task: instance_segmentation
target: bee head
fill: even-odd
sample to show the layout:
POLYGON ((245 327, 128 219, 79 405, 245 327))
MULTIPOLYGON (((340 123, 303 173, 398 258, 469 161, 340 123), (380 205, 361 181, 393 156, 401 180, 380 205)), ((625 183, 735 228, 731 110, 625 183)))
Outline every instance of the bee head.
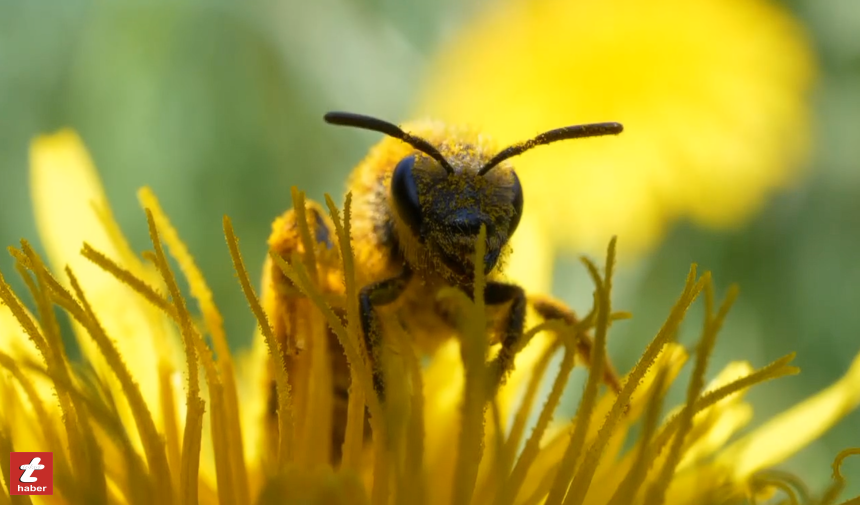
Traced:
MULTIPOLYGON (((431 259, 459 277, 471 277, 474 272, 474 253, 481 228, 486 227, 486 253, 483 260, 485 273, 489 273, 497 264, 504 248, 518 225, 523 207, 523 191, 514 169, 506 165, 484 175, 477 174, 484 160, 472 153, 458 157, 448 155, 454 172, 448 173, 438 161, 420 152, 407 155, 394 168, 391 181, 391 197, 398 217, 428 253, 431 259)), ((443 145, 440 149, 454 153, 455 146, 443 145)))
POLYGON ((504 249, 519 223, 523 207, 523 191, 516 173, 506 160, 537 146, 568 139, 621 133, 623 127, 617 123, 602 123, 565 127, 546 132, 526 141, 510 146, 490 157, 475 145, 465 145, 458 139, 443 139, 437 147, 423 138, 405 132, 396 125, 371 117, 351 113, 331 112, 324 116, 327 123, 377 131, 405 142, 415 149, 397 162, 391 177, 391 196, 398 219, 421 245, 433 263, 440 263, 457 278, 471 278, 474 273, 474 251, 481 228, 486 227, 486 254, 483 260, 486 274, 495 268, 504 249))

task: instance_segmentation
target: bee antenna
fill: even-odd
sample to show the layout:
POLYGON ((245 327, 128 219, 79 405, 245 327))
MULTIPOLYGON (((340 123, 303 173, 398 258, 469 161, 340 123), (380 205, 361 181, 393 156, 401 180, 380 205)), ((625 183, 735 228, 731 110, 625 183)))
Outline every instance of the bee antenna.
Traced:
POLYGON ((454 169, 438 150, 427 141, 419 137, 406 133, 399 127, 383 120, 368 116, 354 113, 344 112, 329 112, 324 116, 324 120, 329 124, 354 127, 379 132, 407 143, 438 161, 441 164, 448 174, 454 174, 454 169))
POLYGON ((535 147, 548 144, 562 140, 609 135, 617 135, 623 131, 623 127, 620 123, 608 122, 563 127, 542 133, 531 139, 510 146, 498 153, 479 170, 478 175, 483 175, 505 160, 519 155, 535 147))

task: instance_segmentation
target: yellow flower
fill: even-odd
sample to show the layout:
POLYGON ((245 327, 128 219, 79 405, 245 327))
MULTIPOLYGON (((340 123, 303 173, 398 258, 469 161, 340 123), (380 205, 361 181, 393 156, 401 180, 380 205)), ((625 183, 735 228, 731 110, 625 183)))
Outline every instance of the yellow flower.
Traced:
MULTIPOLYGON (((10 250, 34 300, 37 313, 32 314, 0 276, 0 444, 4 451, 54 451, 56 494, 33 497, 33 503, 371 504, 521 504, 736 503, 746 497, 761 499, 781 492, 796 502, 807 493, 795 478, 769 469, 823 431, 860 402, 860 356, 841 381, 738 440, 729 440, 753 415, 742 395, 754 384, 796 372, 789 355, 756 370, 746 362, 731 363, 706 386, 707 360, 736 291, 717 306, 709 273, 699 276, 693 266, 681 296, 617 394, 600 390, 606 338, 611 323, 626 316, 610 307, 616 241, 611 241, 603 269, 584 261, 595 284, 595 306, 581 319, 536 322, 516 358, 516 368, 504 384, 496 384, 487 363, 497 349, 486 346, 484 308, 456 290, 444 293, 461 301, 465 316, 460 337, 442 346, 423 369, 405 337, 392 329, 384 366, 400 375, 383 405, 376 398, 357 329, 353 256, 350 242, 349 197, 342 215, 330 200, 331 220, 337 231, 337 252, 311 240, 308 209, 321 210, 294 190, 294 230, 302 247, 285 259, 273 253, 270 264, 313 302, 301 315, 303 354, 287 354, 248 278, 230 219, 223 220, 228 247, 240 283, 261 326, 253 349, 233 359, 205 281, 151 191, 140 191, 154 250, 135 255, 116 226, 89 157, 76 134, 66 131, 33 142, 32 183, 39 226, 52 268, 25 242, 10 250), (333 406, 332 370, 324 366, 326 323, 346 352, 352 381, 341 464, 328 464, 333 406), (684 349, 673 341, 686 310, 703 293, 705 318, 685 401, 663 418, 663 399, 688 357, 684 349), (572 369, 578 340, 593 335, 595 354, 578 411, 572 420, 553 416, 572 369), (75 335, 91 369, 69 361, 53 308, 62 307, 75 321, 75 335), (165 244, 190 286, 191 299, 183 298, 165 252, 165 244), (363 441, 365 404, 371 413, 372 443, 363 441), (339 280, 326 275, 334 257, 343 258, 339 280), (545 379, 553 384, 542 406, 538 392, 545 379), (551 377, 549 362, 561 354, 561 368, 551 377), (640 430, 631 449, 624 446, 635 427, 640 430), (330 296, 331 286, 343 288, 346 298, 330 296), (530 434, 525 428, 537 416, 530 434)), ((843 483, 840 461, 859 450, 846 450, 836 459, 834 484, 815 503, 834 503, 843 483)))
POLYGON ((733 226, 761 206, 768 193, 791 182, 809 152, 809 109, 806 99, 814 71, 810 48, 798 24, 770 0, 656 0, 645 2, 634 0, 511 0, 494 4, 467 23, 431 63, 419 94, 418 112, 447 122, 472 124, 506 144, 529 138, 540 131, 576 123, 618 121, 626 127, 622 136, 569 142, 534 150, 516 161, 526 200, 522 231, 514 239, 514 250, 529 250, 524 258, 513 257, 515 271, 530 269, 520 263, 541 261, 541 281, 534 286, 548 285, 553 249, 597 252, 613 234, 623 237, 625 254, 637 253, 657 242, 671 222, 686 218, 709 226, 733 226))

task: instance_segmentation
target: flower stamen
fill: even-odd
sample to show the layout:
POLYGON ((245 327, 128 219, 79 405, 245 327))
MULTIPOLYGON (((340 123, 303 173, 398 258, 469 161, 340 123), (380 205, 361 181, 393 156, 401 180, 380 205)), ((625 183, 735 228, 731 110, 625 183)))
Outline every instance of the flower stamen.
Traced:
POLYGON ((95 249, 89 244, 85 242, 81 250, 81 255, 88 259, 108 273, 114 276, 117 280, 130 287, 157 308, 163 311, 172 319, 178 321, 178 317, 175 313, 173 305, 159 292, 129 270, 124 268, 109 258, 103 253, 95 249))
MULTIPOLYGON (((565 505, 581 503, 587 491, 601 455, 617 423, 646 372, 653 364, 666 343, 670 342, 677 334, 677 329, 687 310, 703 288, 711 275, 707 272, 696 282, 696 264, 691 269, 683 292, 666 321, 625 380, 624 385, 599 431, 596 439, 586 453, 581 467, 570 486, 571 492, 565 501, 565 505)), ((571 463, 565 469, 568 475, 572 474, 576 453, 570 455, 571 463)), ((555 487, 559 502, 564 491, 562 487, 555 487)), ((562 474, 560 470, 558 479, 562 474)))
POLYGON ((595 284, 595 301, 596 319, 595 342, 591 364, 592 368, 589 373, 584 392, 579 404, 572 436, 555 478, 555 482, 547 499, 547 505, 557 505, 561 503, 571 483, 570 479, 582 450, 591 420, 601 380, 605 356, 606 335, 611 310, 609 292, 611 288, 611 277, 614 264, 616 240, 613 236, 607 251, 605 279, 601 277, 595 265, 587 259, 583 258, 583 262, 586 266, 595 284))
POLYGON ((679 427, 669 451, 668 455, 655 482, 649 489, 647 501, 659 505, 665 501, 665 493, 671 481, 677 466, 681 459, 683 445, 686 437, 693 427, 694 408, 695 402, 704 388, 708 360, 715 344, 717 335, 724 319, 738 294, 737 286, 731 287, 716 316, 713 316, 713 284, 710 277, 707 277, 704 290, 705 296, 705 319, 703 333, 696 350, 696 360, 690 381, 685 405, 679 416, 679 427))
MULTIPOLYGON (((356 283, 354 257, 351 239, 351 214, 352 194, 346 193, 342 221, 337 206, 329 195, 324 195, 334 225, 340 249, 343 272, 346 301, 346 312, 347 320, 346 337, 355 346, 358 358, 368 355, 363 340, 360 336, 358 298, 358 291, 356 283)), ((347 418, 343 448, 343 463, 346 468, 359 468, 364 435, 365 402, 365 388, 351 386, 348 403, 347 418)), ((359 370, 363 368, 358 364, 350 366, 351 385, 360 384, 359 370)))
POLYGON ((253 313, 256 318, 267 346, 269 355, 275 364, 275 378, 278 391, 278 417, 279 421, 278 470, 282 471, 291 459, 292 451, 294 446, 293 433, 294 420, 292 413, 290 390, 286 366, 283 359, 283 353, 280 344, 275 338, 267 317, 252 287, 238 247, 238 240, 233 230, 232 221, 225 215, 222 222, 226 239, 235 270, 242 289, 253 313))

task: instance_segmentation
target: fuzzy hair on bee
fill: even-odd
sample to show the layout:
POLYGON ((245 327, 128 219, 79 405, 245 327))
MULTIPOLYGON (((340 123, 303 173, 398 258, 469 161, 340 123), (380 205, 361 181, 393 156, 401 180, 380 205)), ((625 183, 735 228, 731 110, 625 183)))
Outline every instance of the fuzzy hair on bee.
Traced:
MULTIPOLYGON (((387 382, 380 358, 386 332, 383 322, 388 315, 398 320, 420 352, 427 353, 456 333, 457 306, 436 296, 442 288, 454 287, 473 297, 476 267, 485 273, 484 300, 492 327, 486 328, 489 342, 502 344, 496 359, 499 383, 512 368, 515 352, 523 336, 527 305, 531 305, 542 318, 575 321, 575 316, 564 304, 543 296, 528 296, 521 287, 500 277, 510 248, 509 242, 519 223, 524 203, 523 189, 510 159, 538 146, 569 139, 618 134, 624 129, 617 123, 599 123, 558 128, 500 150, 490 137, 477 130, 431 121, 412 122, 401 127, 373 117, 333 111, 324 116, 329 124, 375 131, 386 135, 355 168, 347 184, 352 197, 351 220, 360 323, 376 395, 384 403, 387 382), (483 265, 474 265, 478 237, 485 236, 483 265)), ((306 343, 297 322, 311 310, 271 263, 265 269, 264 296, 277 338, 294 354, 287 358, 287 366, 306 343)), ((305 249, 298 238, 296 207, 275 222, 269 250, 285 258, 305 249)), ((334 231, 319 207, 309 202, 303 214, 320 251, 333 250, 334 231)), ((343 285, 334 278, 337 260, 327 257, 319 274, 325 291, 334 296, 343 294, 343 285)), ((617 390, 619 382, 611 366, 606 367, 605 381, 617 390)), ((588 339, 579 343, 579 353, 588 362, 591 351, 588 339)), ((334 345, 330 345, 333 367, 347 368, 346 361, 336 362, 334 345)), ((335 391, 335 398, 346 398, 349 392, 335 391)), ((348 389, 348 382, 333 386, 348 389)))

